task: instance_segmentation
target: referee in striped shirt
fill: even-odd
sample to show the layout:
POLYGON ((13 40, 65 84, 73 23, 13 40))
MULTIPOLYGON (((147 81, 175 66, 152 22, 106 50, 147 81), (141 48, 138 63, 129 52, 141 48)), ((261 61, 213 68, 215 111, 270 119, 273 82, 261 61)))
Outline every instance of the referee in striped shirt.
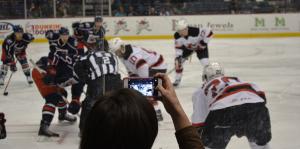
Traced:
MULTIPOLYGON (((81 131, 84 127, 85 120, 94 103, 95 103, 98 97, 110 91, 122 88, 122 82, 120 74, 118 72, 118 62, 117 57, 113 54, 104 50, 108 48, 108 47, 94 51, 90 52, 85 56, 75 63, 74 68, 75 75, 83 82, 87 84, 87 88, 86 97, 82 103, 82 111, 81 113, 79 127, 81 131)), ((94 45, 95 48, 98 45, 94 45)))

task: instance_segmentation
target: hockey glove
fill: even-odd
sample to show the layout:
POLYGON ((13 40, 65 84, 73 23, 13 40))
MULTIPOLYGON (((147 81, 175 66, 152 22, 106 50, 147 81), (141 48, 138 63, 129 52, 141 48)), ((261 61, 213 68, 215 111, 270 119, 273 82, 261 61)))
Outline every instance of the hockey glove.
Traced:
POLYGON ((202 39, 199 43, 199 50, 202 50, 206 48, 207 47, 207 43, 205 43, 202 39))
POLYGON ((81 106, 79 100, 75 99, 73 99, 70 103, 68 107, 68 112, 70 112, 72 114, 77 114, 79 111, 81 106))

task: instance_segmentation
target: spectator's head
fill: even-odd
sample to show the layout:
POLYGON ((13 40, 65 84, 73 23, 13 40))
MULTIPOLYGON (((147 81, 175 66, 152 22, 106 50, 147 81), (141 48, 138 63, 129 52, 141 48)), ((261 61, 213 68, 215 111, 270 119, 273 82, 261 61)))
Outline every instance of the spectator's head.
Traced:
POLYGON ((181 36, 187 36, 188 34, 188 24, 186 20, 185 19, 181 19, 177 21, 175 25, 175 29, 180 35, 181 36))
POLYGON ((116 149, 120 148, 125 149, 151 149, 158 132, 158 125, 155 111, 152 105, 147 101, 146 97, 137 91, 130 89, 121 89, 112 93, 111 93, 99 98, 97 102, 96 102, 87 118, 85 127, 83 130, 80 146, 80 149, 96 149, 100 148, 111 149, 116 149))
POLYGON ((211 62, 210 64, 205 66, 203 70, 202 76, 203 82, 207 82, 217 77, 224 76, 224 70, 223 68, 219 63, 215 62, 211 62))
POLYGON ((19 25, 17 25, 13 27, 13 30, 17 41, 19 41, 23 39, 23 35, 24 31, 22 27, 19 25))
POLYGON ((61 40, 65 43, 68 41, 69 37, 69 30, 67 28, 63 27, 61 27, 59 31, 60 37, 61 40))
POLYGON ((102 26, 103 20, 102 16, 95 16, 94 20, 95 26, 96 28, 100 28, 102 26))
POLYGON ((125 50, 125 43, 122 39, 117 37, 118 38, 114 38, 109 41, 109 47, 111 51, 111 52, 115 53, 118 57, 123 57, 123 55, 124 55, 126 51, 125 50))

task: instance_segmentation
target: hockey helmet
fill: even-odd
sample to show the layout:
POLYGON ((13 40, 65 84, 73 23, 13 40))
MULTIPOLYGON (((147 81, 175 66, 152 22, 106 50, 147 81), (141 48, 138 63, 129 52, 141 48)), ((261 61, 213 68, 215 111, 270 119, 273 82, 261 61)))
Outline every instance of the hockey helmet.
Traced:
POLYGON ((62 35, 69 35, 69 30, 65 27, 61 27, 59 31, 59 34, 62 35))
POLYGON ((103 22, 103 20, 102 16, 95 16, 94 21, 95 22, 103 22))
POLYGON ((14 33, 23 33, 24 32, 23 28, 19 25, 15 25, 13 28, 14 33))
POLYGON ((117 50, 121 48, 121 46, 125 44, 123 40, 121 38, 117 37, 118 38, 114 38, 109 41, 109 47, 111 51, 111 52, 115 53, 117 50))
POLYGON ((175 30, 178 31, 185 29, 188 27, 188 23, 185 19, 181 19, 177 21, 175 25, 175 30))
POLYGON ((217 62, 213 62, 205 66, 203 70, 202 79, 203 81, 207 81, 207 82, 215 78, 220 76, 224 76, 224 70, 222 66, 218 63, 217 62))

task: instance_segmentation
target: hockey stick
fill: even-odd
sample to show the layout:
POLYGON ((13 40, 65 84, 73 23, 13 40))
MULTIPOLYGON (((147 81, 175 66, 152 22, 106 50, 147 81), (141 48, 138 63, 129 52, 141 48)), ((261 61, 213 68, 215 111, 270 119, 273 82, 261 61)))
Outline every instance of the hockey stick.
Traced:
POLYGON ((29 60, 33 66, 35 68, 39 71, 38 72, 42 73, 46 73, 47 72, 43 70, 37 66, 35 62, 31 59, 29 59, 29 60))
POLYGON ((175 67, 174 67, 166 73, 168 75, 175 71, 175 67))
POLYGON ((11 72, 9 79, 6 85, 4 90, 3 95, 6 96, 8 95, 8 93, 7 89, 11 81, 12 75, 13 77, 14 72, 11 72))

